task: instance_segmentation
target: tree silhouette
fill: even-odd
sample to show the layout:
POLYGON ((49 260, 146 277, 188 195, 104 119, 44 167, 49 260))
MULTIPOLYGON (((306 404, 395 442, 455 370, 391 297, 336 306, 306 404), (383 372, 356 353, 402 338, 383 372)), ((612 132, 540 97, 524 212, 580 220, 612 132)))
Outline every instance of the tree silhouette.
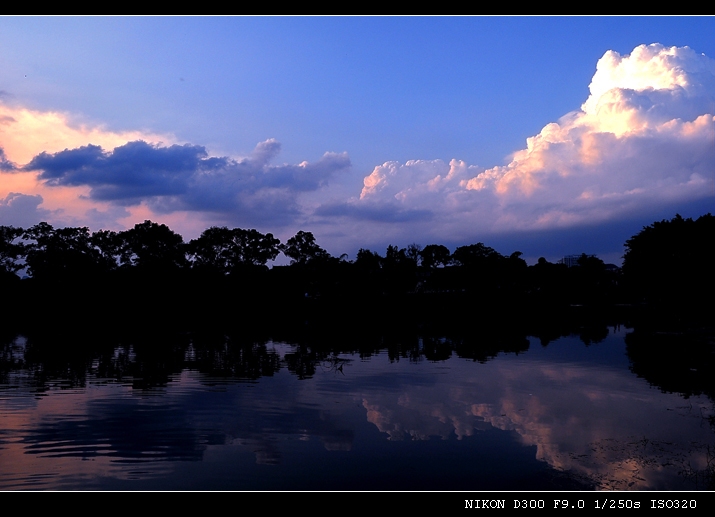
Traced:
POLYGON ((376 252, 363 248, 361 248, 357 254, 355 265, 360 271, 369 272, 373 272, 378 271, 381 267, 384 259, 376 252))
POLYGON ((484 265, 487 261, 494 262, 504 257, 503 256, 490 247, 486 246, 480 242, 481 243, 458 247, 452 255, 452 259, 456 264, 469 267, 484 265))
POLYGON ((422 265, 428 268, 435 268, 439 266, 447 266, 451 261, 451 254, 448 248, 442 245, 431 244, 422 249, 420 253, 422 265))
POLYGON ((26 247, 25 259, 29 274, 35 279, 50 279, 77 278, 98 270, 102 263, 99 253, 92 243, 88 227, 74 228, 73 227, 56 229, 46 222, 42 222, 25 231, 22 238, 29 241, 26 247))
POLYGON ((281 248, 280 241, 270 233, 265 235, 254 229, 246 230, 238 228, 230 229, 223 227, 211 227, 203 232, 201 236, 197 239, 190 241, 188 248, 195 267, 201 267, 213 269, 227 274, 241 267, 252 266, 265 266, 269 260, 274 260, 279 253, 281 248))
POLYGON ((384 268, 391 270, 396 270, 405 266, 409 260, 406 249, 399 249, 397 246, 389 245, 386 250, 386 254, 384 260, 384 268))
POLYGON ((182 236, 170 230, 168 226, 147 220, 142 223, 138 223, 131 229, 120 233, 123 265, 135 266, 147 270, 155 270, 178 269, 186 266, 186 251, 182 236))
POLYGON ((282 248, 283 253, 291 259, 291 264, 298 264, 303 265, 312 261, 330 258, 329 253, 320 247, 315 241, 314 235, 310 232, 299 231, 294 237, 290 238, 282 248))
POLYGON ((24 254, 24 247, 22 243, 16 242, 23 233, 23 229, 10 226, 0 226, 0 273, 14 274, 23 267, 17 262, 18 258, 24 254))
POLYGON ((712 291, 715 286, 715 275, 711 264, 712 242, 715 235, 715 217, 710 214, 703 215, 696 220, 683 218, 678 213, 673 219, 656 222, 644 228, 637 234, 626 241, 623 268, 624 278, 633 294, 648 301, 672 305, 712 303, 712 291))
POLYGON ((406 255, 410 260, 414 262, 414 265, 420 265, 421 261, 421 252, 422 248, 419 244, 413 243, 407 246, 406 255))
POLYGON ((96 249, 102 262, 103 269, 107 271, 116 270, 123 256, 122 244, 122 240, 117 232, 106 230, 100 230, 92 234, 90 239, 91 243, 96 249))

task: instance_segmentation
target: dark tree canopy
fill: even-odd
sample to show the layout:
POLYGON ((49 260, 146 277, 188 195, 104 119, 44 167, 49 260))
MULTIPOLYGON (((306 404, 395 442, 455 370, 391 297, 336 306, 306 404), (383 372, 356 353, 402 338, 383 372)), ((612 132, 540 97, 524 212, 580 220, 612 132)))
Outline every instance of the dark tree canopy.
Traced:
POLYGON ((672 219, 653 223, 631 238, 626 241, 623 268, 624 276, 632 289, 649 299, 671 303, 698 303, 712 300, 712 290, 715 286, 715 278, 712 265, 712 244, 715 237, 715 217, 708 213, 695 220, 677 215, 672 219))
POLYGON ((602 260, 595 256, 582 253, 580 257, 578 258, 577 263, 582 270, 586 270, 594 272, 600 272, 605 270, 605 264, 602 260))
POLYGON ((383 259, 378 253, 361 247, 357 254, 355 265, 362 270, 369 271, 376 271, 381 268, 383 259))
POLYGON ((409 263, 407 262, 411 262, 407 254, 407 250, 404 248, 400 249, 396 246, 391 245, 386 248, 386 254, 384 260, 384 267, 389 269, 394 268, 398 268, 403 267, 409 263))
POLYGON ((440 266, 447 266, 451 261, 451 254, 449 250, 446 246, 434 244, 431 244, 422 249, 420 253, 422 265, 428 268, 434 268, 440 266))
POLYGON ((144 269, 172 269, 184 267, 186 263, 185 248, 182 236, 174 232, 166 225, 147 220, 142 223, 138 223, 132 229, 119 233, 122 243, 122 262, 127 265, 137 266, 144 269))
POLYGON ((102 262, 103 266, 106 270, 116 270, 122 259, 123 253, 123 242, 121 236, 116 232, 108 230, 101 230, 93 233, 90 239, 92 244, 96 249, 102 262))
POLYGON ((406 255, 415 265, 419 265, 421 262, 421 252, 422 248, 419 244, 413 243, 407 246, 406 255))
POLYGON ((715 275, 710 258, 715 229, 715 218, 710 213, 695 220, 677 217, 654 223, 626 241, 623 271, 606 264, 596 256, 581 255, 576 264, 551 264, 543 258, 529 268, 518 250, 506 256, 481 243, 459 246, 452 255, 444 245, 388 246, 384 255, 361 248, 354 263, 335 258, 317 244, 313 233, 300 231, 283 245, 274 236, 251 229, 210 227, 188 244, 167 226, 148 220, 122 232, 102 230, 92 234, 87 227, 57 229, 44 221, 26 230, 0 225, 0 281, 8 294, 5 307, 28 307, 54 296, 69 307, 82 306, 85 312, 113 309, 129 317, 154 314, 160 307, 166 317, 175 313, 177 319, 229 317, 237 308, 225 300, 253 300, 257 307, 274 297, 294 301, 300 310, 313 310, 317 305, 365 307, 377 303, 390 307, 409 302, 418 314, 436 308, 448 315, 452 308, 469 307, 490 310, 498 306, 528 310, 578 307, 634 307, 659 316, 693 314, 695 320, 712 312, 715 275), (283 252, 296 267, 268 269, 267 263, 283 252), (71 304, 67 304, 65 292, 76 293, 71 304), (26 270, 31 279, 25 281, 16 273, 26 270))
POLYGON ((504 257, 492 248, 487 246, 480 242, 481 243, 458 247, 455 251, 452 256, 453 261, 459 265, 473 267, 483 265, 489 261, 495 261, 504 257))
POLYGON ((189 253, 192 258, 194 266, 210 268, 227 274, 243 266, 265 266, 268 261, 274 260, 280 252, 280 241, 270 233, 265 235, 254 229, 246 230, 238 228, 230 229, 226 227, 211 227, 204 231, 200 237, 189 242, 189 253))
POLYGON ((330 257, 329 253, 318 245, 315 241, 314 235, 310 232, 299 231, 295 236, 290 238, 284 246, 282 250, 285 255, 291 259, 291 264, 306 264, 315 260, 326 259, 330 257))
POLYGON ((17 228, 10 226, 0 226, 0 273, 16 273, 22 266, 16 261, 24 252, 24 246, 17 240, 22 236, 23 232, 22 228, 17 228))
POLYGON ((79 276, 96 270, 101 262, 100 255, 91 242, 90 233, 87 227, 75 228, 71 227, 56 229, 46 222, 42 222, 26 230, 22 237, 29 242, 26 246, 25 259, 29 274, 34 278, 55 279, 79 276))
POLYGON ((673 219, 656 222, 644 228, 637 234, 626 241, 623 267, 624 271, 629 273, 637 271, 651 273, 659 269, 692 267, 702 263, 711 252, 712 243, 715 236, 715 217, 710 214, 703 215, 695 221, 691 218, 685 219, 677 213, 673 219))

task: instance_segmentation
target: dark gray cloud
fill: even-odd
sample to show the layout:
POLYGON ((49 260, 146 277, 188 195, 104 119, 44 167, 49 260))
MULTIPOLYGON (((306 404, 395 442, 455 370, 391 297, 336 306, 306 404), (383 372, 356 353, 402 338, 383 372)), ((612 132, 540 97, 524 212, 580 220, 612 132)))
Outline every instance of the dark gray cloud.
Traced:
POLYGON ((0 147, 0 172, 12 172, 17 170, 17 165, 12 162, 8 160, 3 149, 0 147))
POLYGON ((400 222, 427 221, 433 219, 433 214, 430 210, 422 209, 408 209, 395 204, 383 203, 360 204, 350 203, 335 203, 323 205, 317 208, 314 215, 326 217, 348 217, 360 220, 364 220, 384 222, 400 222))
POLYGON ((52 154, 44 152, 34 157, 23 169, 40 171, 39 178, 51 186, 77 186, 86 185, 91 187, 90 196, 94 200, 122 202, 128 204, 136 204, 146 197, 183 194, 186 190, 192 175, 209 172, 226 166, 229 160, 225 158, 209 158, 204 146, 176 145, 168 147, 155 146, 142 141, 135 141, 116 148, 111 152, 106 152, 99 146, 91 145, 52 154))
POLYGON ((258 144, 250 156, 240 161, 226 157, 210 157, 203 146, 189 145, 160 146, 141 141, 130 142, 107 152, 99 146, 89 145, 52 154, 44 152, 34 157, 22 170, 39 172, 39 179, 49 186, 90 186, 90 199, 109 202, 122 206, 135 205, 144 202, 155 211, 167 213, 179 210, 192 210, 222 213, 232 217, 251 215, 255 221, 262 218, 274 221, 295 216, 300 211, 296 197, 299 193, 313 191, 325 186, 332 175, 351 166, 347 154, 326 153, 318 162, 293 165, 270 165, 270 161, 280 152, 280 144, 272 139, 258 144))

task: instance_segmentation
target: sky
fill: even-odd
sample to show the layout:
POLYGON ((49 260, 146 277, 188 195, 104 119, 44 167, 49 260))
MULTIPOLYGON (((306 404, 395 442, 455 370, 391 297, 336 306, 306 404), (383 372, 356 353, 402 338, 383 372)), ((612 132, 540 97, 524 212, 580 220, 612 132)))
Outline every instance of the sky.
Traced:
POLYGON ((506 255, 519 250, 530 264, 542 256, 554 261, 567 254, 588 253, 620 264, 625 240, 656 220, 700 216, 715 209, 715 17, 0 17, 0 224, 27 227, 44 220, 53 225, 123 230, 147 219, 168 225, 188 241, 210 226, 253 228, 285 241, 300 230, 312 232, 320 245, 336 256, 366 248, 383 253, 387 245, 444 244, 451 248, 480 241, 506 255))

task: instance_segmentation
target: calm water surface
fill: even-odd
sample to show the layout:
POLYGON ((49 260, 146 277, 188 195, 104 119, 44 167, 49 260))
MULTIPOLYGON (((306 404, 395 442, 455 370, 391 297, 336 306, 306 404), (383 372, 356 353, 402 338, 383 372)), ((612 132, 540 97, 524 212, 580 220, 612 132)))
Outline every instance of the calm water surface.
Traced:
MULTIPOLYGON (((545 346, 532 337, 524 353, 501 353, 483 362, 461 358, 450 352, 444 361, 392 356, 384 351, 365 358, 349 354, 333 354, 302 369, 295 367, 296 345, 273 342, 261 345, 262 358, 274 366, 269 375, 246 376, 202 371, 191 345, 186 349, 184 365, 164 382, 149 383, 141 371, 106 378, 97 364, 89 364, 82 382, 29 368, 25 354, 26 340, 20 335, 6 349, 0 381, 0 489, 130 489, 329 490, 333 489, 422 490, 618 489, 653 490, 711 489, 715 447, 712 399, 665 392, 632 373, 624 342, 627 329, 611 328, 603 341, 587 346, 577 337, 563 337, 545 346)), ((115 349, 115 362, 130 365, 134 359, 132 346, 115 349)))

